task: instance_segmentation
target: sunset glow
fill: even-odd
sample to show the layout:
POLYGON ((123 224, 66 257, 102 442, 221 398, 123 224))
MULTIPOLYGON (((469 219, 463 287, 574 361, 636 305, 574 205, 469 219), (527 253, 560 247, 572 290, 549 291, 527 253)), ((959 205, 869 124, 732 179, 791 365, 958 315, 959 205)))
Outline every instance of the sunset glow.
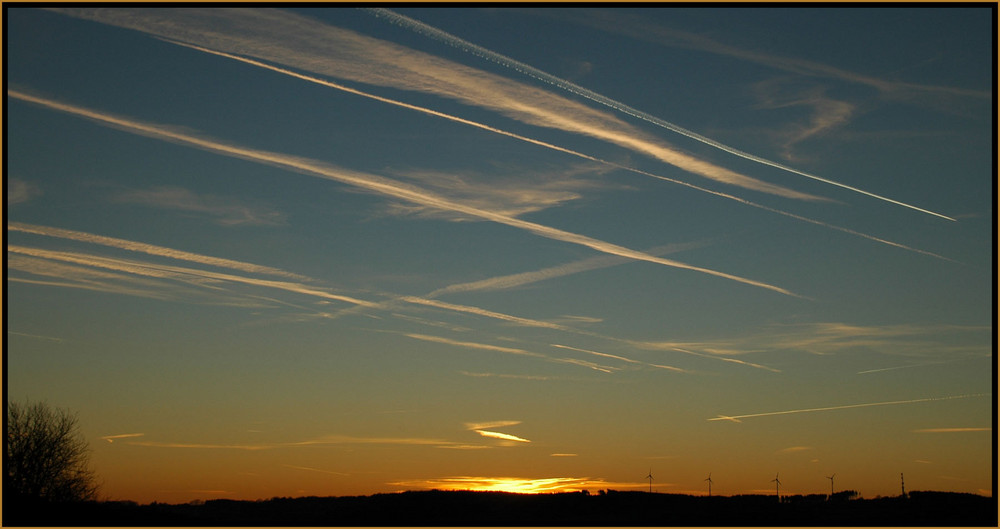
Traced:
POLYGON ((901 473, 908 489, 992 494, 995 475, 995 6, 654 6, 362 8, 319 5, 156 8, 5 5, 6 395, 9 402, 41 402, 76 413, 104 499, 150 502, 369 495, 432 489, 533 493, 622 491, 701 495, 774 494, 779 472, 782 494, 830 494, 833 487, 869 498, 899 495, 901 473))

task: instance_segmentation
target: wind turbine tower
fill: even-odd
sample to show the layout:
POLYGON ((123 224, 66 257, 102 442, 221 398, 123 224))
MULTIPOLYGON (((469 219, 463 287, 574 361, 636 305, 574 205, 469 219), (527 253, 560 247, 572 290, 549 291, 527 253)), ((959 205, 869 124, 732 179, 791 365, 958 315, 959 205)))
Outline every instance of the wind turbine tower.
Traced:
POLYGON ((832 475, 827 477, 831 482, 831 499, 834 493, 834 478, 836 474, 835 473, 832 475))
POLYGON ((775 479, 771 480, 771 481, 776 483, 776 496, 779 502, 780 502, 780 490, 779 492, 780 486, 780 481, 778 478, 778 473, 776 473, 776 475, 775 479))
POLYGON ((651 468, 649 472, 649 473, 647 476, 647 477, 649 481, 649 491, 651 494, 651 485, 653 478, 653 477, 651 474, 651 468))
POLYGON ((901 495, 904 499, 906 497, 904 480, 903 473, 900 474, 901 484, 901 495))
POLYGON ((708 483, 708 495, 710 498, 712 494, 711 491, 712 484, 713 482, 711 478, 711 473, 709 473, 708 477, 705 481, 709 482, 708 483))

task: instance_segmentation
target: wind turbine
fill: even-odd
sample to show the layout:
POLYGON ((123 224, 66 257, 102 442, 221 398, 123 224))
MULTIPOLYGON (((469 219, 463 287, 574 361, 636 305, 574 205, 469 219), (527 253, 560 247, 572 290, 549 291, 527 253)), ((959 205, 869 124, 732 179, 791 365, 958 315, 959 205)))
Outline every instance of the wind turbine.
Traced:
POLYGON ((776 473, 776 475, 775 479, 771 480, 771 481, 776 483, 776 496, 780 503, 780 494, 779 489, 781 484, 779 479, 778 478, 778 473, 776 473))
POLYGON ((703 481, 708 481, 708 496, 711 497, 711 487, 713 482, 711 478, 711 473, 709 473, 708 478, 703 481))
POLYGON ((827 476, 827 479, 830 479, 831 483, 831 499, 834 493, 834 478, 836 474, 834 473, 833 475, 829 476, 827 476))
POLYGON ((653 478, 651 474, 651 468, 649 472, 649 473, 647 476, 647 477, 649 481, 649 491, 651 494, 651 485, 653 478))

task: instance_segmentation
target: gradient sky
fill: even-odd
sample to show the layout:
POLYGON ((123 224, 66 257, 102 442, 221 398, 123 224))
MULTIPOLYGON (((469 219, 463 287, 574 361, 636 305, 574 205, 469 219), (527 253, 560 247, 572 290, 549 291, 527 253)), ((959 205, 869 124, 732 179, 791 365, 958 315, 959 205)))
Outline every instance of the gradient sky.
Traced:
POLYGON ((7 398, 36 400, 77 411, 105 497, 144 502, 366 494, 428 488, 521 490, 636 489, 678 493, 705 494, 711 472, 714 494, 771 493, 776 472, 786 494, 811 494, 852 488, 866 497, 899 494, 901 472, 909 489, 993 493, 993 456, 994 5, 981 8, 402 9, 391 13, 356 10, 6 9, 7 398))

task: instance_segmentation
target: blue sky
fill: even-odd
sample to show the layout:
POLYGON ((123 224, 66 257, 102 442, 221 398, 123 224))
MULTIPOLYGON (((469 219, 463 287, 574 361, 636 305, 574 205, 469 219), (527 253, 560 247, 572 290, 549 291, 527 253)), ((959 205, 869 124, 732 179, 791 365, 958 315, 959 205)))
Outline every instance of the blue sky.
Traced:
POLYGON ((436 487, 549 490, 646 488, 650 469, 660 492, 700 493, 710 471, 717 495, 766 491, 776 471, 791 494, 825 491, 827 474, 867 496, 896 494, 901 471, 912 488, 993 493, 993 419, 993 19, 991 7, 745 8, 641 9, 154 9, 7 9, 7 397, 46 401, 78 412, 108 497, 149 501, 370 493, 436 487))

